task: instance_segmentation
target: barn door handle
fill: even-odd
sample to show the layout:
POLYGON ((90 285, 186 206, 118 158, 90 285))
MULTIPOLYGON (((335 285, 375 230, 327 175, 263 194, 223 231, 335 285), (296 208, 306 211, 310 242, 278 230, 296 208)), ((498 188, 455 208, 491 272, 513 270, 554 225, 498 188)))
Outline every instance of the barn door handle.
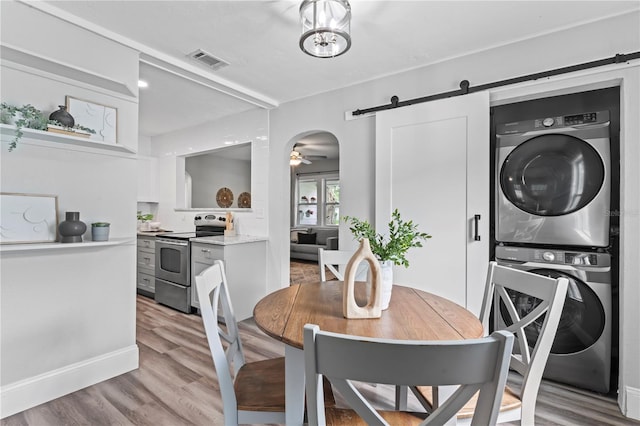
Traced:
POLYGON ((479 214, 475 214, 474 217, 474 240, 476 241, 480 241, 481 239, 480 235, 479 234, 479 220, 481 219, 481 215, 479 214))

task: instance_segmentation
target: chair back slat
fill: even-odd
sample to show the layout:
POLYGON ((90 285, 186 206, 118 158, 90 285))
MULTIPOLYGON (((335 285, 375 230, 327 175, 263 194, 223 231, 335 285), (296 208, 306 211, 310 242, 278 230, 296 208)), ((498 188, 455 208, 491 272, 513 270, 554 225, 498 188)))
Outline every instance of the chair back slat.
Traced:
POLYGON ((320 275, 320 279, 322 282, 326 281, 326 274, 325 267, 340 281, 344 280, 343 274, 335 266, 345 266, 353 255, 353 252, 340 250, 326 250, 322 248, 318 248, 318 260, 320 275))
POLYGON ((236 320, 229 297, 223 261, 217 260, 213 265, 206 269, 195 277, 197 294, 200 304, 200 308, 205 331, 210 348, 223 402, 223 409, 226 416, 237 411, 237 401, 233 384, 235 376, 241 367, 245 364, 245 360, 236 320), (219 323, 222 318, 225 324, 219 323))
POLYGON ((490 393, 482 399, 488 408, 479 411, 479 418, 473 417, 477 425, 494 423, 499 409, 501 396, 506 380, 509 358, 513 342, 513 334, 503 331, 499 331, 486 338, 454 341, 413 341, 367 338, 320 331, 318 326, 307 324, 304 331, 305 366, 309 423, 316 424, 324 417, 321 377, 325 375, 348 403, 369 425, 383 425, 387 424, 366 399, 353 385, 352 381, 410 386, 421 385, 461 385, 454 395, 442 404, 423 424, 441 424, 453 416, 480 389, 481 394, 490 393), (389 360, 403 360, 395 363, 389 360))
POLYGON ((522 402, 521 424, 533 424, 536 400, 542 377, 558 327, 568 287, 568 278, 550 278, 545 276, 498 265, 494 262, 490 262, 480 320, 487 321, 492 305, 494 313, 494 330, 503 329, 514 333, 516 341, 510 363, 511 368, 524 376, 519 395, 522 402), (516 306, 513 301, 516 297, 514 292, 537 299, 529 305, 522 307, 516 306), (535 328, 534 341, 527 334, 527 329, 535 328), (504 314, 508 318, 501 318, 504 314))

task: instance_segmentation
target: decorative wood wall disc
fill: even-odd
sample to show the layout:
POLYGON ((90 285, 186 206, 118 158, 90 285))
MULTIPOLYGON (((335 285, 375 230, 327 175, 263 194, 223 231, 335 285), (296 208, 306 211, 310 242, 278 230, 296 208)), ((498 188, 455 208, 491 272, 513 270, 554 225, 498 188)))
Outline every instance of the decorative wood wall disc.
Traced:
POLYGON ((218 190, 216 197, 216 200, 218 205, 223 208, 227 208, 231 206, 234 200, 233 193, 229 188, 223 187, 218 190))
POLYGON ((251 197, 250 193, 246 192, 242 192, 239 196, 238 199, 238 207, 243 208, 250 208, 251 206, 251 197))

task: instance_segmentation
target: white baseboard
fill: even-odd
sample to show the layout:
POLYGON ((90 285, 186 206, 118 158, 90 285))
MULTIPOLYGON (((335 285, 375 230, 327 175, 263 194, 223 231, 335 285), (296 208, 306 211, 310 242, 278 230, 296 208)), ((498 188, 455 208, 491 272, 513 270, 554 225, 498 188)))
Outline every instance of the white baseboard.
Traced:
POLYGON ((4 386, 0 389, 0 418, 4 418, 57 398, 138 368, 139 364, 139 354, 137 344, 36 376, 4 386))
POLYGON ((627 386, 622 388, 622 394, 620 400, 621 410, 624 415, 629 418, 637 420, 640 420, 640 389, 627 386))

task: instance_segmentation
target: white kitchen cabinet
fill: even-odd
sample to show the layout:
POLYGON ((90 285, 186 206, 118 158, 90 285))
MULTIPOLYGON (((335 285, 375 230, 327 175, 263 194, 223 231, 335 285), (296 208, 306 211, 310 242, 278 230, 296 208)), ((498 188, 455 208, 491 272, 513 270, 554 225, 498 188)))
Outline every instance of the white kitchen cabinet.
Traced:
POLYGON ((159 198, 159 194, 157 182, 157 158, 153 157, 147 157, 139 156, 137 161, 138 183, 137 202, 158 202, 159 198))
POLYGON ((143 294, 149 294, 153 295, 155 292, 155 237, 151 236, 143 236, 139 235, 137 241, 137 289, 142 290, 143 294))
POLYGON ((218 260, 224 261, 230 296, 236 317, 239 321, 253 316, 253 308, 260 299, 266 295, 266 241, 261 239, 252 241, 236 242, 241 240, 221 237, 211 237, 211 240, 219 240, 219 244, 191 242, 191 262, 192 306, 199 308, 196 286, 194 277, 218 260), (236 243, 224 243, 225 239, 236 243))
POLYGON ((394 283, 418 288, 448 298, 478 314, 480 309, 489 257, 489 210, 490 190, 489 93, 478 93, 376 113, 376 209, 375 224, 379 233, 387 232, 392 210, 398 208, 404 220, 412 220, 419 225, 419 230, 433 235, 421 248, 411 248, 408 254, 409 268, 394 267, 394 283), (480 215, 477 225, 477 241, 475 215, 480 215))

